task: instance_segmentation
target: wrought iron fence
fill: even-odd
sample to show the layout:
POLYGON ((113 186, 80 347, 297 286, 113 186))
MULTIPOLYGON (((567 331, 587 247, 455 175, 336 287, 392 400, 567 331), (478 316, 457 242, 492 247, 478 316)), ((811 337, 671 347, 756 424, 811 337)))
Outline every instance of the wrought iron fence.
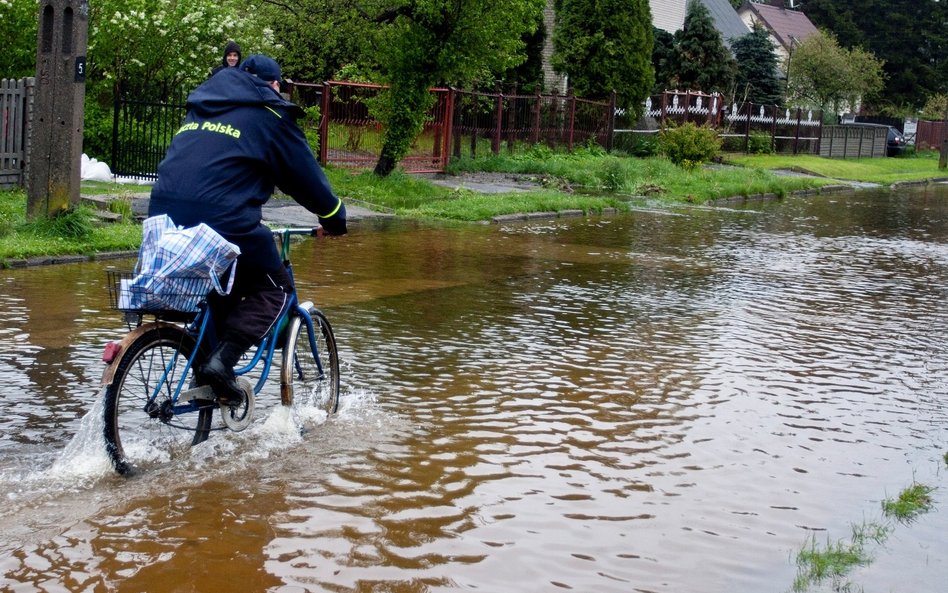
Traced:
POLYGON ((158 165, 163 158, 174 135, 183 122, 185 114, 186 92, 178 90, 169 96, 149 98, 124 96, 120 93, 116 93, 113 115, 113 125, 111 167, 112 173, 117 176, 148 179, 157 178, 158 165))
MULTIPOLYGON (((423 130, 399 165, 410 173, 444 171, 450 157, 477 156, 511 150, 516 146, 541 144, 566 150, 592 143, 611 151, 619 134, 653 134, 670 121, 704 123, 718 129, 727 150, 751 151, 755 140, 771 151, 818 154, 822 127, 822 113, 752 103, 725 105, 720 95, 685 91, 672 91, 647 99, 643 119, 629 123, 627 114, 616 106, 615 94, 607 101, 593 101, 569 95, 522 95, 435 88, 435 105, 428 113, 423 130)), ((293 83, 290 97, 310 114, 302 123, 321 163, 353 168, 371 168, 377 163, 382 149, 383 127, 370 113, 383 85, 332 81, 324 83, 293 83)), ((117 175, 155 178, 158 165, 184 116, 185 95, 181 93, 172 99, 152 100, 135 97, 116 97, 114 117, 112 168, 117 175)))

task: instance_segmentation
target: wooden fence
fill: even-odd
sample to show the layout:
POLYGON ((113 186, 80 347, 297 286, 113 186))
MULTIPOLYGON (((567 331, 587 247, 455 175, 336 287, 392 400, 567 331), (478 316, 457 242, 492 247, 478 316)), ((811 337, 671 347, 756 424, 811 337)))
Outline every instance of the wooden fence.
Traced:
POLYGON ((921 150, 932 149, 939 150, 946 138, 948 138, 948 122, 944 121, 935 121, 919 120, 917 123, 915 142, 916 147, 921 150))
POLYGON ((22 184, 25 167, 27 136, 27 119, 29 115, 35 81, 31 78, 18 79, 0 79, 0 188, 16 187, 22 184))

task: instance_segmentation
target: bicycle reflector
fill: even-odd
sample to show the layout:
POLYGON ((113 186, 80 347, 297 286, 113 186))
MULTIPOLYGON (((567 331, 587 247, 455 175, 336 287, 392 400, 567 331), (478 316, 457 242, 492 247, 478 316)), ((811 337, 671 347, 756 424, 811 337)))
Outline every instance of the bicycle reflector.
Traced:
POLYGON ((105 347, 102 357, 102 361, 109 364, 116 358, 122 349, 120 344, 116 342, 109 342, 105 347))

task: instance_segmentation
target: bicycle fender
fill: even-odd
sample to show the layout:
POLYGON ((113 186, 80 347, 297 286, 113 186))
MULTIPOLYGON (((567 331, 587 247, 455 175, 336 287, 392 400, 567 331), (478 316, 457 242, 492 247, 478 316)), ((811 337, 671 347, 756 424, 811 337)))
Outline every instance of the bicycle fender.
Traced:
POLYGON ((124 336, 117 344, 120 349, 118 355, 108 365, 103 372, 101 385, 106 386, 110 384, 114 378, 115 371, 126 355, 129 347, 136 340, 148 331, 165 325, 158 322, 150 322, 137 327, 124 336))

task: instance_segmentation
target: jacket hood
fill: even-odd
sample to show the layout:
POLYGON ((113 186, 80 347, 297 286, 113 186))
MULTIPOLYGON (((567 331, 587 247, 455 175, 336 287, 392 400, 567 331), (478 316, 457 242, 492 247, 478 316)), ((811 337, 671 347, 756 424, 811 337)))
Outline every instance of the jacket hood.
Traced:
POLYGON ((187 101, 187 109, 205 117, 213 116, 230 110, 237 106, 265 106, 286 111, 295 118, 303 117, 304 112, 300 107, 285 99, 270 87, 269 83, 238 68, 226 68, 210 78, 189 94, 187 101))

